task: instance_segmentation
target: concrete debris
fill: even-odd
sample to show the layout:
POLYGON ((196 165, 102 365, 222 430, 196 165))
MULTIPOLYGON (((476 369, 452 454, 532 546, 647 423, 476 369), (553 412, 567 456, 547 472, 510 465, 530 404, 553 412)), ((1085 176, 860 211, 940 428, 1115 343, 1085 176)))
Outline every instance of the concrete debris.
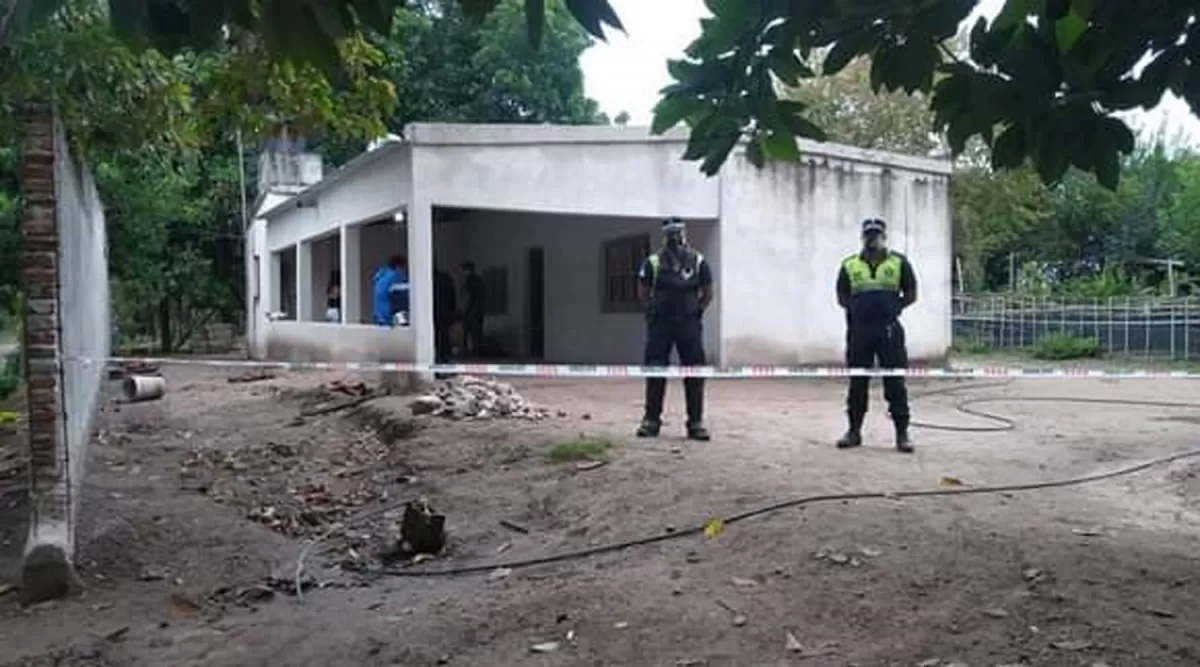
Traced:
POLYGON ((554 414, 549 410, 530 404, 509 384, 468 376, 460 376, 442 382, 430 393, 416 398, 410 405, 414 415, 433 415, 455 420, 517 419, 535 421, 548 419, 554 414))

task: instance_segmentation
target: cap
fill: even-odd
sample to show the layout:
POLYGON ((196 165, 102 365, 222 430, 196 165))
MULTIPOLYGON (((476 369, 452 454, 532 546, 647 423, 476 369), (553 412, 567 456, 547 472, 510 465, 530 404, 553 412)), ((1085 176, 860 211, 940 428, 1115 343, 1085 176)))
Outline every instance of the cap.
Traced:
POLYGON ((685 223, 679 217, 669 217, 663 221, 662 226, 664 232, 677 231, 682 231, 686 229, 685 223))
POLYGON ((886 233, 887 229, 887 225, 884 220, 876 218, 867 218, 862 223, 862 231, 864 234, 871 233, 886 233))

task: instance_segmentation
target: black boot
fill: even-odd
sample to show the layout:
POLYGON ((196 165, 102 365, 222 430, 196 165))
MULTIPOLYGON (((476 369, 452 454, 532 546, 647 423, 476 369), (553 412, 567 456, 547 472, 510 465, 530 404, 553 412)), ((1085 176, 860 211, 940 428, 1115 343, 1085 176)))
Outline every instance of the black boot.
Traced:
POLYGON ((847 431, 836 443, 837 448, 842 449, 846 449, 858 447, 862 445, 862 438, 861 431, 863 422, 865 415, 856 413, 848 414, 849 427, 847 431))
POLYGON ((710 441, 710 435, 703 423, 704 380, 700 378, 685 378, 684 383, 686 410, 688 415, 687 430, 687 437, 692 440, 701 441, 710 441))
POLYGON ((895 429, 895 439, 896 449, 902 453, 914 453, 914 447, 909 435, 909 419, 906 417, 899 418, 893 417, 895 429))
POLYGON ((659 436, 661 428, 661 422, 659 421, 646 418, 642 422, 636 432, 637 437, 642 438, 655 438, 659 436))

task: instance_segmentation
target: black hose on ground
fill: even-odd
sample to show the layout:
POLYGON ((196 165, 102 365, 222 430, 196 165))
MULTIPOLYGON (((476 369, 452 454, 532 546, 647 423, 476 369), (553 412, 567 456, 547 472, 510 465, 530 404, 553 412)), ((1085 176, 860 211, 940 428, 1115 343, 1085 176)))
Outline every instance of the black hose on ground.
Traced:
MULTIPOLYGON (((749 510, 723 519, 723 524, 728 525, 787 509, 822 503, 871 500, 936 497, 1005 493, 1069 487, 1126 476, 1185 459, 1200 457, 1200 448, 1153 459, 1113 470, 1049 481, 1002 485, 891 492, 864 492, 817 495, 791 499, 749 510)), ((706 530, 704 524, 680 530, 546 556, 440 569, 425 569, 414 566, 382 569, 378 574, 401 577, 440 577, 483 573, 503 569, 517 569, 581 559, 700 534, 706 530)), ((1069 397, 1042 397, 993 396, 967 399, 956 404, 955 409, 964 414, 994 422, 995 426, 960 426, 913 422, 913 426, 927 429, 957 432, 1001 432, 1014 430, 1018 425, 1013 419, 970 407, 990 403, 1063 403, 1200 410, 1200 403, 1069 397)), ((913 400, 935 396, 1007 386, 1011 381, 997 383, 956 386, 913 395, 913 400)), ((304 559, 311 549, 333 533, 328 533, 305 546, 297 563, 296 576, 298 594, 304 559)), ((378 510, 356 518, 346 525, 375 516, 386 510, 378 510)))

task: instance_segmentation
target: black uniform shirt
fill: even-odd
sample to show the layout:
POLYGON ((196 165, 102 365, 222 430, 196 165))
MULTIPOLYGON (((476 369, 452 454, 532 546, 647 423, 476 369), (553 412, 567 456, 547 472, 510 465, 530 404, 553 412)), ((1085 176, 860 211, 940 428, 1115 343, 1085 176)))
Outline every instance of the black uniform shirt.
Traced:
POLYGON ((707 261, 694 249, 686 247, 676 253, 665 248, 658 251, 659 261, 657 279, 650 258, 644 261, 638 273, 639 282, 651 292, 651 302, 648 314, 652 317, 693 317, 701 314, 700 290, 713 285, 713 277, 707 261))

